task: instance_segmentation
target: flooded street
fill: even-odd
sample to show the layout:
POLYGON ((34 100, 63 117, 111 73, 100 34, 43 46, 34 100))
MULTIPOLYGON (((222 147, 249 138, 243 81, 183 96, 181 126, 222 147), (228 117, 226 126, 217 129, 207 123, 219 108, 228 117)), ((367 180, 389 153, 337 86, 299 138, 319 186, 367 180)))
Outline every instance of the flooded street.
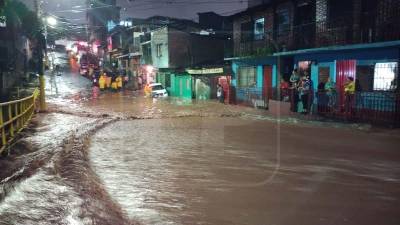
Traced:
POLYGON ((106 92, 94 95, 91 88, 91 82, 77 73, 76 65, 72 64, 61 76, 48 75, 46 91, 49 112, 37 114, 31 124, 10 149, 10 155, 0 159, 0 224, 66 224, 70 225, 169 224, 183 225, 188 224, 289 225, 331 224, 396 225, 400 224, 398 213, 400 206, 400 138, 397 130, 361 130, 347 125, 324 123, 308 123, 294 120, 269 118, 264 110, 220 104, 215 101, 185 101, 173 98, 156 100, 144 98, 140 92, 129 90, 116 93, 106 92))
POLYGON ((97 133, 91 140, 89 152, 90 160, 95 172, 99 175, 109 193, 122 207, 132 220, 138 220, 146 224, 381 224, 399 224, 397 213, 399 208, 400 184, 400 167, 397 160, 400 156, 395 147, 400 141, 389 137, 374 136, 368 139, 368 135, 364 133, 307 127, 283 126, 279 129, 275 124, 234 118, 184 118, 180 119, 166 119, 123 121, 111 124, 97 133), (341 142, 330 139, 330 135, 335 135, 341 142))

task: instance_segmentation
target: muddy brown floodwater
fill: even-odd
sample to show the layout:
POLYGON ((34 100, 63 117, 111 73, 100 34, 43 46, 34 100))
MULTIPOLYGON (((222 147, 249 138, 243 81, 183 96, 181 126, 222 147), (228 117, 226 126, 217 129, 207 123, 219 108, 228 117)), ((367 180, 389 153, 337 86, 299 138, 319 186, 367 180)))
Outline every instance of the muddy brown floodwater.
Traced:
POLYGON ((91 82, 77 73, 78 67, 73 61, 61 76, 48 75, 46 92, 49 112, 36 115, 31 125, 20 134, 7 157, 0 158, 0 225, 62 224, 77 225, 132 225, 138 221, 145 225, 185 224, 240 225, 312 225, 348 224, 355 225, 399 225, 400 193, 400 136, 398 130, 379 130, 366 126, 311 121, 307 122, 289 117, 272 118, 266 111, 244 107, 220 104, 215 101, 185 101, 175 98, 155 100, 141 97, 139 92, 126 90, 118 93, 104 92, 98 93, 91 89, 91 82))
POLYGON ((396 225, 400 224, 398 213, 400 206, 400 153, 397 148, 400 144, 400 140, 395 136, 347 130, 306 126, 278 125, 267 121, 258 121, 236 118, 194 118, 186 118, 121 121, 112 124, 99 131, 92 137, 89 152, 90 163, 111 196, 122 208, 132 220, 140 221, 144 224, 282 224, 308 225, 313 224, 375 224, 396 225))

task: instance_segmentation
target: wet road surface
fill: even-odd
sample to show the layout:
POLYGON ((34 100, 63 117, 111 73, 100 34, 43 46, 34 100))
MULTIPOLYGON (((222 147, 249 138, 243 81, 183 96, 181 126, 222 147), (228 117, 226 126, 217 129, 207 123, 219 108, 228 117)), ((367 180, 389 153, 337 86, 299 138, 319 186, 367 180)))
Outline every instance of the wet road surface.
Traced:
POLYGON ((283 126, 279 128, 270 122, 253 121, 236 118, 183 118, 179 119, 166 119, 123 121, 111 124, 95 134, 90 143, 90 160, 95 172, 99 175, 109 193, 122 207, 132 219, 141 221, 145 224, 399 224, 400 220, 397 216, 400 198, 400 166, 398 162, 400 155, 396 147, 400 144, 400 140, 394 138, 358 132, 324 128, 283 126))
MULTIPOLYGON (((98 95, 93 93, 90 81, 78 74, 78 65, 73 62, 60 77, 48 73, 46 92, 49 112, 37 115, 32 124, 12 148, 11 155, 0 160, 0 224, 134 224, 137 220, 143 224, 283 224, 371 224, 400 225, 398 214, 400 207, 400 153, 397 149, 400 144, 399 131, 362 131, 344 126, 324 123, 304 123, 296 121, 276 120, 265 116, 265 111, 210 102, 190 102, 174 99, 155 100, 142 97, 140 93, 127 90, 119 93, 103 92, 98 95)), ((67 63, 65 56, 57 55, 61 62, 67 63)))

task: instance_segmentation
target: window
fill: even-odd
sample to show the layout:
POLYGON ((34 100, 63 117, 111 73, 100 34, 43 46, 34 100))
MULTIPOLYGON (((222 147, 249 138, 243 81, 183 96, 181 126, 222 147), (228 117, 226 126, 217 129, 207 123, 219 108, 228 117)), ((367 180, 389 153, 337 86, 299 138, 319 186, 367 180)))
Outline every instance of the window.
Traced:
POLYGON ((288 9, 281 9, 276 12, 277 26, 277 33, 278 35, 282 35, 286 34, 289 30, 290 28, 289 13, 288 9))
POLYGON ((374 74, 373 89, 376 90, 393 90, 397 88, 397 81, 398 77, 396 76, 398 71, 398 63, 396 62, 389 62, 385 63, 375 63, 374 74))
POLYGON ((238 86, 241 87, 254 87, 256 84, 256 67, 240 67, 238 71, 238 86))
POLYGON ((265 34, 264 31, 265 20, 264 18, 260 18, 256 20, 255 19, 254 28, 254 40, 260 40, 264 39, 265 34))
POLYGON ((6 27, 7 23, 6 25, 6 17, 4 16, 0 16, 0 27, 6 27))
POLYGON ((156 53, 157 57, 162 57, 162 45, 164 44, 157 44, 156 47, 157 55, 156 53))
POLYGON ((241 24, 241 42, 248 42, 252 40, 252 28, 253 24, 250 22, 246 22, 241 24))
POLYGON ((358 65, 356 68, 356 81, 358 84, 357 86, 359 90, 357 91, 370 92, 368 91, 373 91, 374 81, 374 65, 358 65))

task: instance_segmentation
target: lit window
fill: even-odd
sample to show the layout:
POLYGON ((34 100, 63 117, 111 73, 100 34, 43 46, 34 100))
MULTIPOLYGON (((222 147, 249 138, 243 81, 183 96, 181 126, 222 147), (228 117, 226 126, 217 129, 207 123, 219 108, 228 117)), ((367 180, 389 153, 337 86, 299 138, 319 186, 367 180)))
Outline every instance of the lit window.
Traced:
POLYGON ((254 39, 256 40, 260 40, 264 39, 264 34, 265 36, 264 30, 265 20, 264 18, 260 18, 256 20, 254 26, 254 39))
POLYGON ((157 57, 162 57, 162 44, 158 44, 156 45, 157 57))
POLYGON ((0 27, 6 27, 6 17, 4 16, 0 16, 0 27))
POLYGON ((256 84, 256 67, 240 67, 238 73, 238 86, 241 87, 254 87, 256 84))
POLYGON ((396 79, 398 79, 396 76, 398 68, 398 63, 396 62, 389 62, 385 63, 377 63, 375 64, 374 77, 374 90, 393 90, 397 88, 397 84, 396 79))
POLYGON ((286 34, 289 30, 290 29, 289 12, 287 9, 281 9, 283 10, 279 10, 276 12, 277 22, 277 29, 278 35, 282 35, 286 34))

